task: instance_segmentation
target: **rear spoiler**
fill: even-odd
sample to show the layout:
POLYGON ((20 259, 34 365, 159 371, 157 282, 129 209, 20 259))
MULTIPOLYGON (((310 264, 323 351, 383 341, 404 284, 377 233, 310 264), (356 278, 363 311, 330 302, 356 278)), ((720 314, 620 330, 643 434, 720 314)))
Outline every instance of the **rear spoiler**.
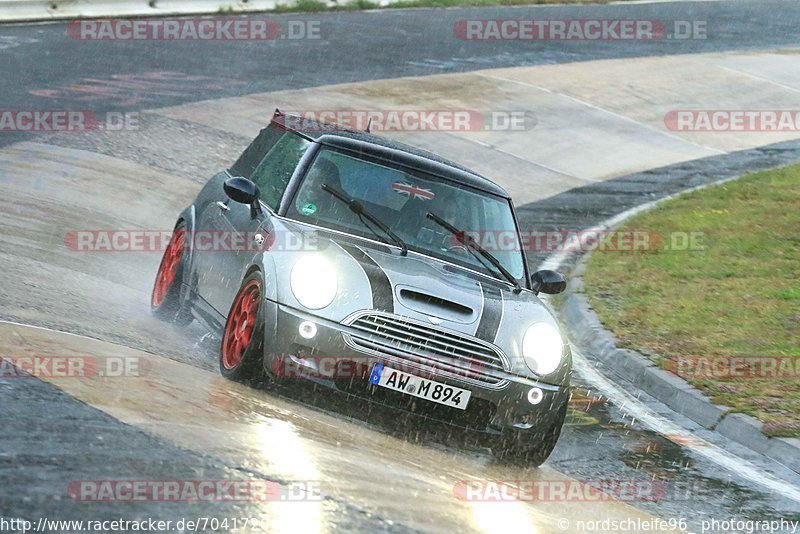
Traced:
MULTIPOLYGON (((340 132, 359 133, 360 131, 340 124, 327 122, 321 120, 283 112, 278 108, 276 108, 271 119, 271 123, 282 129, 292 131, 310 139, 308 132, 326 133, 340 131, 340 132)), ((372 119, 370 117, 367 127, 364 132, 369 134, 372 119)))

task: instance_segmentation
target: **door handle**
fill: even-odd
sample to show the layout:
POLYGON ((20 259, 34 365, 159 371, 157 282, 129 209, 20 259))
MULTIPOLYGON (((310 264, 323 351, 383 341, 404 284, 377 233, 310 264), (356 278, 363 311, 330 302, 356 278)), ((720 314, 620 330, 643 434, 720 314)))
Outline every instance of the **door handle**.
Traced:
POLYGON ((227 204, 227 203, 221 201, 217 201, 216 204, 222 211, 228 211, 231 209, 230 208, 227 204))

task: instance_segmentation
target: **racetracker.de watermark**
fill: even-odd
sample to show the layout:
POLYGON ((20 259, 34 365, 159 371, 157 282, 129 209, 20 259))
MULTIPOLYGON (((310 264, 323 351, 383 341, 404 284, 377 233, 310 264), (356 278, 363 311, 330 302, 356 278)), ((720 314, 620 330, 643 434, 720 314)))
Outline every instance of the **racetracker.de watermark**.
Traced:
POLYGON ((690 251, 705 251, 705 234, 701 232, 676 232, 662 233, 645 229, 595 230, 553 230, 521 229, 518 235, 514 230, 467 230, 450 238, 450 247, 463 246, 465 240, 470 240, 488 251, 517 251, 521 250, 534 253, 548 253, 561 252, 580 253, 600 251, 606 252, 634 253, 661 250, 690 251))
POLYGON ((800 110, 672 110, 665 115, 664 123, 668 130, 680 132, 800 132, 800 110))
POLYGON ((588 19, 459 19, 454 23, 453 32, 456 39, 482 41, 626 41, 630 42, 645 41, 707 39, 707 22, 703 20, 683 21, 670 21, 646 19, 642 20, 588 19))
MULTIPOLYGON (((323 355, 303 356, 281 355, 273 359, 270 365, 270 371, 279 378, 293 378, 304 379, 315 378, 356 379, 367 378, 376 359, 366 356, 354 355, 323 355)), ((422 378, 435 379, 443 377, 456 377, 476 378, 486 374, 488 368, 479 362, 471 362, 457 366, 443 362, 430 361, 423 366, 405 361, 393 361, 390 366, 393 370, 415 375, 422 378)))
POLYGON ((668 359, 664 368, 683 378, 722 379, 762 379, 795 378, 800 377, 800 356, 679 356, 668 359))
POLYGON ((252 479, 232 480, 76 480, 69 483, 67 490, 68 496, 75 501, 88 502, 259 502, 282 501, 321 501, 321 487, 319 481, 292 481, 280 484, 269 480, 252 479))
POLYGON ((531 111, 517 110, 446 110, 424 109, 389 110, 352 110, 290 110, 274 118, 277 122, 291 129, 316 132, 334 132, 338 130, 357 130, 375 132, 432 132, 527 131, 535 128, 537 121, 535 116, 531 111))
MULTIPOLYGON (((318 251, 322 246, 320 241, 313 235, 300 236, 294 232, 278 231, 268 232, 264 230, 257 231, 198 230, 191 232, 186 230, 183 234, 184 249, 195 252, 218 252, 223 253, 249 251, 318 251)), ((144 230, 70 230, 65 234, 64 243, 67 248, 74 252, 164 252, 173 236, 173 230, 144 230)))
POLYGON ((0 132, 56 133, 61 132, 80 132, 96 130, 114 131, 125 130, 137 130, 139 126, 139 112, 107 112, 102 117, 95 112, 84 110, 43 110, 29 109, 27 110, 0 110, 0 132))
POLYGON ((667 489, 663 482, 651 480, 530 480, 460 480, 454 487, 453 492, 458 500, 484 502, 528 501, 539 502, 602 502, 613 501, 636 502, 658 502, 666 495, 667 489))
POLYGON ((149 371, 150 366, 148 361, 135 357, 125 357, 109 356, 101 358, 84 355, 9 355, 0 357, 0 379, 33 377, 45 379, 62 379, 73 378, 90 379, 102 377, 141 377, 149 371))
POLYGON ((271 19, 253 19, 222 17, 220 18, 166 18, 91 20, 78 20, 68 23, 67 34, 73 39, 83 41, 107 40, 114 41, 257 41, 285 39, 290 40, 321 40, 321 21, 298 20, 278 21, 271 19))

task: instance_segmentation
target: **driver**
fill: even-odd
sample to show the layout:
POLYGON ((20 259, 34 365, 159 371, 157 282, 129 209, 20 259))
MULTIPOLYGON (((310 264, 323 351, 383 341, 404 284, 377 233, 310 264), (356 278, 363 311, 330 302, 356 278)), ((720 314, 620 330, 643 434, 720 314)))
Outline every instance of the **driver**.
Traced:
POLYGON ((431 212, 437 215, 456 228, 466 229, 472 218, 463 202, 464 198, 450 192, 444 187, 437 191, 436 199, 432 201, 426 201, 414 199, 409 200, 403 210, 402 220, 409 225, 413 224, 415 238, 420 240, 443 251, 456 247, 462 247, 456 237, 432 220, 427 218, 427 213, 431 212))

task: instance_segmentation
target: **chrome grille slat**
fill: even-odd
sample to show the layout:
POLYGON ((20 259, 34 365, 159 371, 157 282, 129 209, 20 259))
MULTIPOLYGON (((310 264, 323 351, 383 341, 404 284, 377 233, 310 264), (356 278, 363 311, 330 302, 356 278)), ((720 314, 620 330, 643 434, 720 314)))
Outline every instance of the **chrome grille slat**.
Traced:
MULTIPOLYGON (((480 366, 489 367, 496 370, 502 370, 502 366, 491 362, 470 358, 464 355, 458 354, 447 355, 434 353, 428 350, 424 347, 420 347, 417 345, 412 345, 408 342, 392 344, 381 343, 384 340, 377 341, 370 336, 369 340, 376 343, 380 343, 384 346, 391 347, 398 349, 402 349, 403 345, 408 345, 425 350, 426 351, 418 356, 425 358, 426 357, 437 362, 446 362, 448 361, 441 358, 445 357, 453 361, 465 361, 480 366), (431 354, 435 354, 437 357, 431 359, 431 354)), ((464 368, 463 364, 461 367, 464 368)))
MULTIPOLYGON (((425 336, 433 336, 446 340, 446 344, 451 345, 457 343, 463 346, 465 350, 473 351, 474 350, 482 350, 490 359, 496 359, 497 357, 496 353, 487 347, 477 345, 473 342, 465 341, 455 338, 451 335, 443 332, 441 333, 431 329, 425 329, 418 327, 411 323, 404 323, 403 327, 416 331, 425 336)), ((372 323, 383 328, 383 323, 372 323)), ((371 321, 365 318, 366 323, 371 321)))
POLYGON ((422 323, 411 319, 381 312, 370 311, 349 317, 343 322, 355 331, 347 336, 355 346, 375 353, 384 354, 398 360, 403 360, 439 375, 494 388, 506 386, 507 382, 501 377, 490 374, 508 369, 508 364, 501 352, 488 343, 465 334, 422 323))
MULTIPOLYGON (((379 328, 393 329, 408 338, 409 330, 413 330, 423 335, 414 337, 425 340, 422 344, 427 345, 427 342, 431 342, 450 348, 458 349, 463 352, 468 352, 473 354, 478 352, 492 360, 498 361, 497 354, 485 347, 474 343, 465 342, 456 338, 452 334, 444 333, 439 333, 432 329, 423 330, 409 323, 398 321, 399 325, 395 326, 385 323, 373 323, 367 319, 359 319, 353 323, 353 327, 360 327, 364 323, 375 325, 379 328), (429 338, 435 337, 446 341, 439 341, 429 338), (458 342, 461 346, 457 346, 452 342, 458 342)), ((381 334, 380 330, 376 331, 371 332, 376 333, 381 334)), ((371 330, 367 328, 364 330, 371 330)))
MULTIPOLYGON (((466 351, 471 353, 478 352, 483 355, 488 359, 493 360, 497 358, 497 354, 491 349, 457 339, 448 334, 440 334, 434 331, 427 330, 427 331, 410 324, 408 326, 404 325, 399 331, 404 334, 408 334, 408 330, 412 330, 418 332, 428 340, 448 347, 452 347, 462 351, 466 351)), ((376 326, 378 328, 388 328, 397 330, 397 327, 387 325, 386 323, 374 323, 367 320, 363 322, 376 326)))
MULTIPOLYGON (((424 351, 429 351, 438 354, 443 354, 455 358, 464 359, 477 364, 489 366, 499 370, 503 369, 498 360, 485 353, 483 358, 475 358, 470 353, 463 350, 444 352, 431 347, 426 343, 406 337, 401 337, 404 333, 400 329, 384 327, 385 331, 377 333, 363 327, 354 325, 355 328, 372 336, 379 336, 386 339, 396 341, 401 344, 408 344, 416 347, 424 351), (390 334, 386 331, 396 332, 398 334, 390 334)), ((438 342, 433 342, 446 348, 453 348, 438 342)))

